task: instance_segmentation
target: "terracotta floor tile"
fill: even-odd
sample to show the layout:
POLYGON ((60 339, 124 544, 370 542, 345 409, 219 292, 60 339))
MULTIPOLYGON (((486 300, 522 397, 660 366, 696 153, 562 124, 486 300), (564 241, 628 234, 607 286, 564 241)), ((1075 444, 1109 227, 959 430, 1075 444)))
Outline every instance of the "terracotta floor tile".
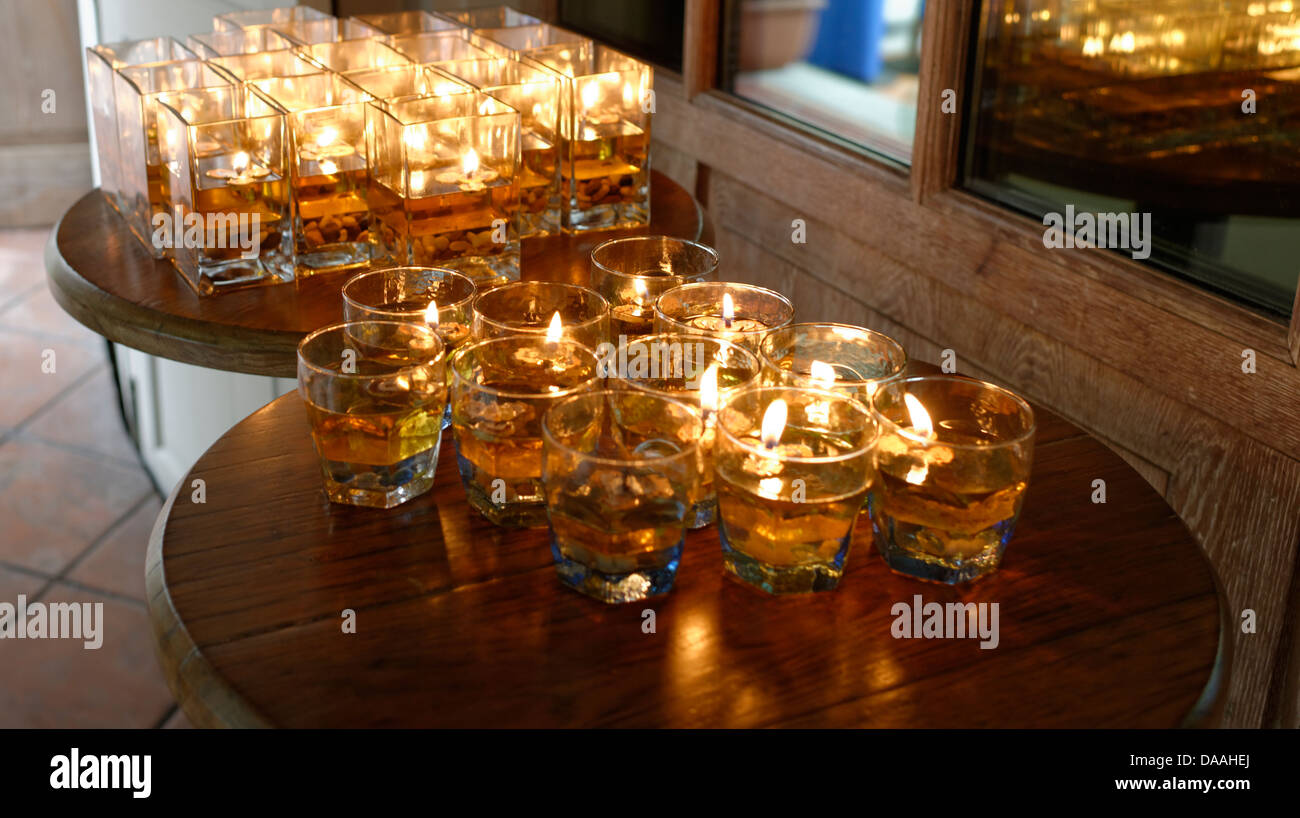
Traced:
POLYGON ((6 305, 0 313, 0 325, 10 330, 49 339, 71 341, 97 346, 102 344, 102 337, 81 324, 58 305, 47 287, 39 287, 13 302, 6 305))
POLYGON ((145 561, 149 535, 163 503, 155 496, 151 496, 84 558, 67 577, 82 585, 145 601, 145 561))
POLYGON ((102 647, 94 650, 85 649, 83 640, 67 639, 6 640, 0 644, 6 659, 0 663, 0 728, 146 728, 156 726, 174 703, 155 660, 148 616, 142 606, 103 597, 58 583, 39 601, 102 603, 102 647))
POLYGON ((32 599, 45 585, 47 579, 0 565, 0 602, 16 603, 16 598, 20 593, 32 599))
POLYGON ((129 464, 138 464, 138 457, 126 430, 118 406, 118 399, 110 369, 105 367, 58 397, 57 402, 29 422, 22 431, 23 435, 91 451, 112 457, 129 464))
POLYGON ((56 574, 153 489, 141 467, 129 468, 104 460, 79 455, 33 440, 11 439, 0 445, 0 560, 47 573, 56 574))
POLYGON ((174 714, 162 725, 164 729, 194 729, 194 726, 182 710, 178 708, 174 714))
POLYGON ((31 416, 34 412, 95 368, 105 366, 106 350, 101 346, 93 346, 65 341, 38 338, 5 330, 3 316, 0 314, 0 374, 3 378, 4 389, 0 401, 0 427, 14 427, 31 416), (42 367, 47 349, 54 351, 54 373, 45 373, 42 367))

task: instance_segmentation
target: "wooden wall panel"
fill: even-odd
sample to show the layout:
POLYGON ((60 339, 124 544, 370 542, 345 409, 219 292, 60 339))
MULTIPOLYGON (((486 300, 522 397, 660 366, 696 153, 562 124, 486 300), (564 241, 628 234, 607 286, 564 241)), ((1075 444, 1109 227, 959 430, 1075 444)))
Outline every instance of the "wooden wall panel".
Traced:
MULTIPOLYGON (((1275 678, 1285 670, 1288 596, 1295 565, 1295 540, 1300 534, 1300 462, 1263 445, 1208 414, 1200 402, 1172 400, 1130 372, 1098 360, 1087 341, 1088 323, 1057 333, 1020 322, 1014 309, 998 308, 973 295, 984 281, 1036 263, 1018 256, 1026 250, 991 240, 977 266, 965 272, 976 284, 959 289, 914 261, 893 259, 878 242, 862 242, 819 219, 825 208, 804 215, 778 197, 785 191, 768 186, 761 190, 713 167, 708 174, 708 210, 718 236, 722 276, 764 285, 795 297, 798 320, 834 320, 868 325, 894 335, 916 356, 934 362, 946 347, 957 353, 960 371, 1002 382, 1053 408, 1114 445, 1167 499, 1206 549, 1223 581, 1233 623, 1245 607, 1257 611, 1258 629, 1254 634, 1233 633, 1235 659, 1225 719, 1232 726, 1260 725, 1269 714, 1268 690, 1290 684, 1275 678), (806 219, 807 243, 792 242, 793 218, 806 219)), ((1161 327, 1124 328, 1112 322, 1098 322, 1141 343, 1150 343, 1161 327)), ((1089 278, 1073 296, 1093 299, 1089 278)), ((1058 299, 1053 293, 1033 291, 1039 302, 1058 299)), ((915 238, 936 238, 941 222, 915 238)), ((1080 491, 1089 491, 1092 477, 1080 474, 1080 491)))

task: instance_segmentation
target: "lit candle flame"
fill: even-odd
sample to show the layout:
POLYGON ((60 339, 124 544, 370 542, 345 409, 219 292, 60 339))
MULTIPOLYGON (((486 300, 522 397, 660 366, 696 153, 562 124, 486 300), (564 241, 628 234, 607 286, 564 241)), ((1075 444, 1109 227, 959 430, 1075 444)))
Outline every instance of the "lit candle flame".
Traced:
MULTIPOLYGON (((918 399, 910 393, 904 393, 904 401, 909 413, 912 429, 915 434, 927 440, 934 438, 933 424, 930 415, 918 399)), ((924 452, 920 452, 923 458, 918 462, 911 465, 905 479, 907 483, 914 485, 920 485, 925 482, 928 475, 928 460, 924 459, 924 452)))
POLYGON ((634 297, 638 305, 643 305, 648 293, 647 287, 644 281, 640 279, 633 279, 634 297))
POLYGON ((834 368, 828 363, 818 360, 814 360, 810 366, 810 378, 821 386, 830 387, 836 383, 837 378, 834 368))
POLYGON ((595 106, 598 100, 598 96, 599 90, 596 82, 592 81, 585 84, 581 93, 582 103, 585 111, 590 109, 595 106))
POLYGON ((427 324, 432 327, 437 327, 439 323, 438 307, 435 300, 431 300, 424 313, 424 319, 427 324))
POLYGON ((242 151, 234 155, 231 162, 232 168, 236 173, 243 173, 248 167, 250 160, 249 154, 242 151))
POLYGON ((909 415, 912 429, 916 436, 922 437, 928 440, 934 437, 933 423, 930 415, 918 399, 910 393, 904 393, 904 399, 909 415))
POLYGON ((477 153, 471 147, 462 159, 462 171, 467 178, 473 178, 479 167, 479 158, 477 153))
POLYGON ((316 138, 317 145, 322 148, 326 147, 333 143, 337 138, 338 134, 337 130, 331 126, 324 126, 316 138))
POLYGON ((699 390, 701 410, 706 420, 718 411, 719 404, 718 373, 719 365, 715 362, 709 365, 701 377, 699 390))
POLYGON ((561 340, 563 329, 560 315, 557 310, 553 316, 546 332, 546 340, 549 342, 555 342, 561 340))
POLYGON ((724 293, 722 301, 722 316, 724 324, 727 329, 731 329, 734 319, 734 303, 730 293, 724 293))
POLYGON ((788 409, 784 400, 778 398, 769 405, 764 414, 761 426, 761 439, 764 446, 769 450, 774 449, 779 443, 787 421, 788 409))
POLYGON ((426 133, 422 130, 408 130, 404 136, 404 140, 408 147, 419 150, 424 148, 427 140, 426 133))

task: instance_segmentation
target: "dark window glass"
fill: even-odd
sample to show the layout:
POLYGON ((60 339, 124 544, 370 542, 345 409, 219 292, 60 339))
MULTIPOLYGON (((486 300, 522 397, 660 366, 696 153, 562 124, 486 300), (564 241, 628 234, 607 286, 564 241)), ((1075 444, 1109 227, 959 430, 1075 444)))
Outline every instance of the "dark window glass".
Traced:
POLYGON ((651 63, 681 73, 685 0, 560 0, 558 14, 558 25, 578 32, 651 63))
MULTIPOLYGON (((1109 221, 1107 231, 1094 230, 1095 243, 1120 244, 1117 214, 1139 214, 1150 214, 1149 262, 1263 310, 1290 314, 1300 270, 1300 0, 1049 0, 1045 2, 982 0, 973 50, 973 95, 966 130, 964 182, 970 190, 1038 217, 1074 215, 1068 228, 1109 221)), ((1145 253, 1133 234, 1117 251, 1140 259, 1145 253)))

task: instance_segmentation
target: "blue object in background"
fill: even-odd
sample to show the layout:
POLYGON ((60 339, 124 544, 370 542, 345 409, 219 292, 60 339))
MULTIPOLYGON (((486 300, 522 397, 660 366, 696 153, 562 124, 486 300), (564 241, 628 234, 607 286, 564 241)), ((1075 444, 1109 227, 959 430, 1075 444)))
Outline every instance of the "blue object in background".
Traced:
POLYGON ((883 62, 881 44, 885 32, 884 9, 885 0, 829 0, 828 6, 822 11, 819 29, 809 62, 823 68, 873 83, 881 71, 883 62))

